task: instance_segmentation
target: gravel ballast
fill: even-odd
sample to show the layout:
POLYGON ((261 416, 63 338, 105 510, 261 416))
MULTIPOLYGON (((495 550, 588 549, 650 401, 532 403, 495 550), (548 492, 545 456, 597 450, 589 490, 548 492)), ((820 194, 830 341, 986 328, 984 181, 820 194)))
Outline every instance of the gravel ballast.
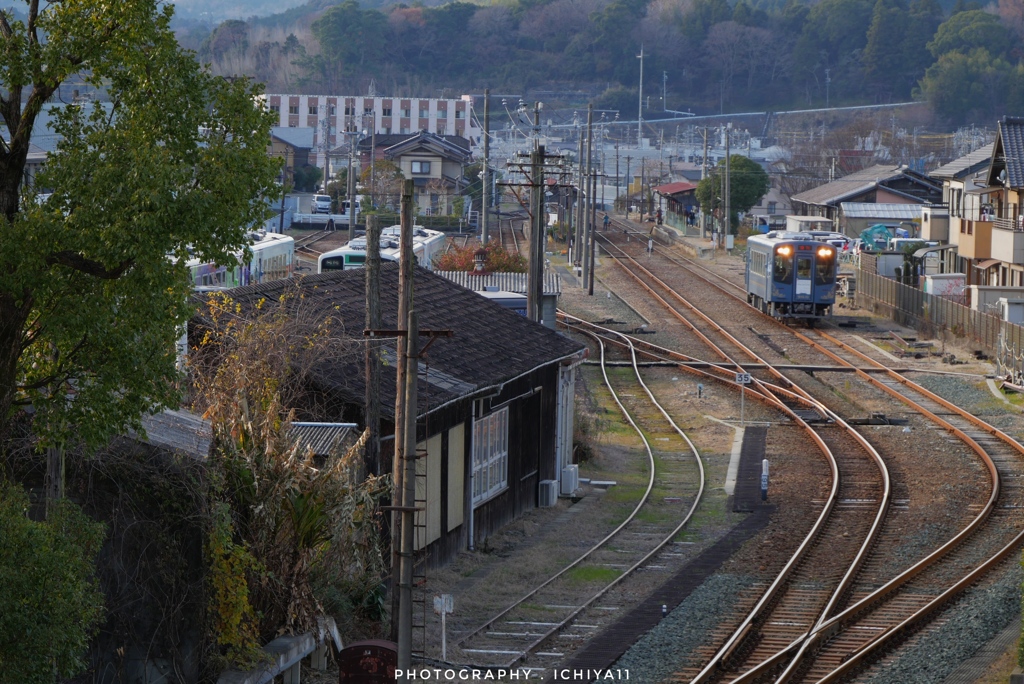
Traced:
POLYGON ((754 584, 756 578, 724 573, 719 573, 712 576, 690 595, 657 626, 649 632, 620 658, 614 667, 629 671, 630 681, 653 683, 663 681, 686 665, 690 653, 705 642, 708 636, 718 625, 723 615, 730 613, 742 594, 754 584))

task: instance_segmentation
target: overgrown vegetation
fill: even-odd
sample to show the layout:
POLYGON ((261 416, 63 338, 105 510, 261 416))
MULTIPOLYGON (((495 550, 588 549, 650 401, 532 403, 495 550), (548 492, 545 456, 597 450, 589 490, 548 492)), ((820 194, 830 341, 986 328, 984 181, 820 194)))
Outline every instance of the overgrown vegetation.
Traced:
POLYGON ((299 448, 288 433, 295 409, 286 408, 283 398, 302 403, 311 361, 319 355, 344 350, 351 342, 333 319, 305 322, 285 298, 275 303, 263 302, 251 318, 242 318, 236 305, 224 295, 210 299, 206 309, 211 324, 197 351, 195 406, 213 422, 214 452, 209 465, 213 517, 206 547, 215 572, 210 575, 211 624, 220 655, 230 662, 249 662, 257 644, 282 632, 299 633, 315 629, 317 618, 332 610, 359 608, 353 618, 383 619, 381 604, 364 599, 376 593, 385 571, 376 502, 390 491, 389 477, 361 477, 364 436, 345 453, 335 453, 321 459, 299 448))
POLYGON ((104 598, 97 585, 94 562, 105 534, 103 525, 90 520, 77 506, 65 500, 54 504, 45 522, 36 522, 28 518, 29 498, 20 486, 0 481, 0 666, 3 680, 28 684, 49 684, 77 675, 85 669, 88 644, 103 616, 104 598))
POLYGON ((482 248, 486 253, 484 268, 486 272, 502 272, 525 273, 528 265, 526 258, 517 252, 512 251, 497 243, 490 243, 484 247, 472 246, 459 247, 454 246, 447 252, 435 259, 435 269, 445 271, 474 271, 476 254, 482 248))

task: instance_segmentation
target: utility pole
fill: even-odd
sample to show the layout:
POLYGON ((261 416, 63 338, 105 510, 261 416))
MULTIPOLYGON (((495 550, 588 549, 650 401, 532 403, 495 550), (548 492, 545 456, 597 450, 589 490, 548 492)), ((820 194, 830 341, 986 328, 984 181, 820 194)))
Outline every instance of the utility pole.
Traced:
POLYGON ((615 145, 616 156, 616 160, 615 173, 616 179, 615 186, 616 190, 615 194, 617 199, 620 193, 619 190, 619 180, 620 176, 619 159, 619 145, 617 141, 615 145))
MULTIPOLYGON (((703 180, 707 177, 708 165, 708 131, 707 127, 703 127, 703 152, 701 172, 701 180, 703 180)), ((701 237, 706 239, 707 227, 707 213, 701 207, 701 237)))
POLYGON ((643 110, 643 63, 644 53, 642 44, 640 53, 638 57, 640 60, 639 95, 638 114, 638 150, 642 148, 642 130, 643 118, 642 114, 643 110))
MULTIPOLYGON (((374 475, 382 475, 382 465, 380 458, 379 428, 380 424, 380 362, 377 350, 378 342, 371 337, 367 337, 365 345, 365 401, 366 407, 365 424, 369 433, 366 446, 365 459, 366 468, 374 475)), ((366 272, 365 289, 366 309, 365 324, 367 330, 377 330, 381 329, 380 290, 380 228, 377 215, 367 216, 366 236, 366 272)))
POLYGON ((667 111, 667 71, 663 71, 663 98, 662 96, 663 104, 663 111, 667 111))
POLYGON ((358 134, 352 134, 350 143, 347 178, 347 200, 349 205, 348 216, 348 241, 354 240, 355 234, 355 225, 356 221, 355 210, 356 205, 355 196, 355 192, 356 186, 354 172, 354 156, 358 141, 358 134))
POLYGON ((584 135, 581 129, 579 133, 579 140, 577 184, 577 197, 576 210, 577 218, 573 249, 573 259, 575 264, 582 265, 583 259, 584 235, 584 177, 584 135))
POLYGON ((731 233, 731 207, 730 196, 731 192, 730 165, 730 143, 731 123, 725 128, 726 138, 726 143, 724 187, 724 193, 723 198, 725 209, 725 225, 722 237, 723 247, 726 242, 725 236, 731 233))
POLYGON ((584 235, 581 254, 583 265, 581 288, 586 289, 590 276, 591 265, 590 260, 590 243, 592 239, 592 226, 590 220, 590 206, 593 201, 590 185, 590 172, 592 161, 592 137, 593 103, 588 106, 587 133, 587 152, 586 173, 581 179, 586 187, 586 202, 583 213, 584 221, 584 235))
MULTIPOLYGON (((591 207, 590 226, 588 233, 590 237, 588 259, 590 264, 588 282, 588 295, 592 296, 594 292, 594 279, 596 243, 596 232, 597 228, 596 213, 596 202, 591 201, 591 207)), ((591 178, 592 196, 596 198, 597 169, 592 169, 591 178)))
MULTIPOLYGON (((413 181, 407 180, 404 186, 401 204, 400 261, 396 349, 396 394, 394 451, 392 471, 394 482, 394 498, 398 498, 398 506, 393 506, 392 531, 393 631, 398 648, 398 668, 404 671, 411 666, 412 609, 411 594, 411 543, 407 549, 405 544, 407 527, 411 538, 413 523, 407 516, 406 486, 407 462, 415 466, 415 454, 406 452, 408 420, 407 413, 413 413, 413 433, 415 433, 415 405, 411 406, 406 402, 407 394, 409 345, 413 341, 408 328, 413 289, 412 220, 413 181), (406 579, 407 564, 410 575, 406 579)), ((415 434, 412 434, 413 448, 415 448, 415 434)), ((412 485, 416 485, 413 470, 412 485)))
POLYGON ((531 216, 530 253, 528 268, 527 313, 530 320, 540 322, 542 313, 541 308, 543 286, 544 228, 543 211, 544 207, 543 198, 543 178, 544 147, 538 144, 531 154, 530 188, 531 192, 530 212, 531 216))
MULTIPOLYGON (((327 187, 329 179, 329 140, 330 124, 329 119, 326 115, 320 120, 320 124, 322 131, 322 137, 320 146, 320 150, 323 156, 324 165, 323 184, 323 188, 325 195, 327 192, 327 187)), ((327 105, 324 103, 325 115, 327 110, 327 105)))
POLYGON ((489 89, 485 89, 484 94, 484 120, 483 143, 483 166, 481 175, 482 189, 481 241, 485 246, 489 239, 489 202, 490 198, 489 187, 489 89))

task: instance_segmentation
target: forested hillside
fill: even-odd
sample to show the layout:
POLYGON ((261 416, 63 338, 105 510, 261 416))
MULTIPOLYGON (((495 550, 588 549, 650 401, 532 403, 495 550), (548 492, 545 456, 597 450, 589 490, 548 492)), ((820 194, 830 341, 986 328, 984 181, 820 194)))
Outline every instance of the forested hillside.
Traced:
POLYGON ((985 9, 961 0, 947 11, 937 0, 822 0, 818 3, 729 0, 505 0, 491 4, 395 5, 372 7, 349 0, 335 4, 327 0, 314 1, 270 18, 222 23, 196 47, 219 74, 251 74, 276 91, 365 93, 372 79, 379 93, 431 95, 479 92, 486 86, 497 92, 522 93, 540 89, 585 89, 601 94, 601 105, 629 112, 636 108, 640 44, 644 44, 646 89, 652 112, 667 108, 709 113, 929 100, 938 116, 952 124, 991 121, 1006 113, 1024 112, 1024 66, 1020 46, 1024 37, 1024 0, 1001 0, 985 9), (664 82, 668 102, 660 102, 664 82))

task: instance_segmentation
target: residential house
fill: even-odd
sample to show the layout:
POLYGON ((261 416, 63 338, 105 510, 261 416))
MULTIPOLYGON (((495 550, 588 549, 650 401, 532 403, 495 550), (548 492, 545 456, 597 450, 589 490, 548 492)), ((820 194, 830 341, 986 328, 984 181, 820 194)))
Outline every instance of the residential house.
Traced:
POLYGON ((405 178, 414 180, 415 198, 419 213, 427 215, 451 215, 453 211, 453 201, 464 193, 468 185, 464 172, 466 164, 473 159, 468 145, 462 146, 458 140, 426 131, 421 132, 384 149, 384 158, 397 164, 405 178))
POLYGON ((974 265, 991 259, 992 220, 994 213, 990 195, 994 190, 988 187, 987 176, 992 160, 994 144, 989 144, 932 171, 929 175, 943 183, 943 203, 947 206, 948 224, 944 236, 941 227, 937 230, 932 227, 931 208, 924 207, 922 218, 922 238, 947 242, 954 247, 946 252, 946 261, 951 262, 952 270, 966 274, 968 284, 978 284, 981 274, 974 265))
POLYGON ((285 183, 293 181, 295 170, 310 165, 311 161, 311 153, 313 146, 314 132, 312 128, 303 128, 273 127, 271 131, 271 139, 268 154, 272 157, 282 160, 285 183))
POLYGON ((657 186, 653 190, 656 196, 656 207, 662 210, 664 223, 679 229, 685 232, 688 226, 696 226, 699 206, 695 193, 697 186, 694 182, 680 181, 657 186))
POLYGON ((907 167, 883 164, 870 167, 792 196, 791 201, 795 214, 807 216, 823 216, 835 221, 839 215, 840 205, 844 202, 894 203, 917 204, 937 203, 941 201, 942 185, 928 176, 912 170, 907 167))
MULTIPOLYGON (((983 253, 980 246, 973 258, 980 260, 973 264, 980 273, 979 284, 992 286, 1013 287, 1024 286, 1024 117, 1003 117, 998 126, 989 166, 985 178, 988 187, 979 193, 983 201, 980 206, 989 220, 977 223, 988 223, 990 233, 988 253, 983 253)), ((960 256, 967 257, 966 242, 961 234, 960 256)), ((975 238, 980 244, 983 227, 976 224, 975 238)))
MULTIPOLYGON (((435 339, 421 354, 418 377, 417 438, 419 451, 417 488, 425 502, 417 516, 417 547, 427 555, 431 566, 447 562, 459 551, 479 543, 514 518, 544 502, 557 488, 567 492, 575 487, 572 464, 573 404, 576 369, 583 359, 584 345, 508 310, 444 278, 417 267, 414 279, 414 299, 420 330, 451 331, 452 337, 435 339)), ((297 407, 300 421, 364 423, 365 374, 362 332, 365 318, 365 271, 349 270, 237 288, 229 293, 241 307, 241 315, 253 315, 260 301, 280 302, 301 311, 304 317, 333 317, 333 329, 346 330, 359 341, 350 352, 323 358, 310 372, 318 400, 315 406, 297 407)), ((379 396, 381 404, 382 464, 367 464, 371 471, 391 472, 394 428, 396 350, 394 337, 377 337, 375 345, 383 363, 379 396)), ((397 329, 398 264, 384 263, 379 274, 383 329, 397 329)), ((191 334, 195 336, 208 321, 196 319, 191 334)))

